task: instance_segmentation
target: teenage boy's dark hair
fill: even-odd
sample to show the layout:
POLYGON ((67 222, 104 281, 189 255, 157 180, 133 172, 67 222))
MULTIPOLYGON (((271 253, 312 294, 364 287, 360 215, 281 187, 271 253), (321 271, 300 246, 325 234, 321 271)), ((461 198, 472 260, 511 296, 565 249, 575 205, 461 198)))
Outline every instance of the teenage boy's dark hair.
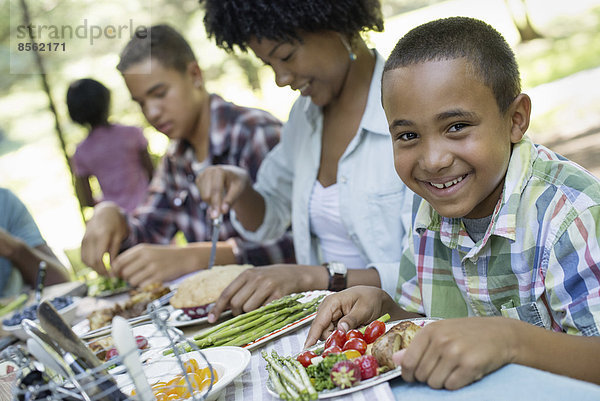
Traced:
POLYGON ((300 40, 299 33, 304 32, 317 32, 327 30, 338 32, 351 37, 362 31, 383 31, 383 21, 380 0, 218 0, 200 0, 204 5, 205 10, 204 25, 209 38, 214 38, 218 46, 232 53, 236 44, 243 52, 247 51, 248 41, 252 38, 280 41, 300 40))
POLYGON ((104 85, 97 81, 89 78, 85 78, 72 82, 67 90, 66 99, 69 114, 72 120, 82 125, 89 125, 93 127, 107 123, 110 101, 110 92, 104 85))
POLYGON ((171 27, 164 24, 145 27, 138 28, 132 39, 127 44, 121 53, 119 62, 116 68, 121 72, 123 72, 133 65, 146 60, 150 57, 159 61, 165 67, 175 69, 180 72, 185 72, 189 62, 196 61, 195 55, 189 44, 181 34, 171 27))
POLYGON ((400 39, 391 53, 384 67, 384 72, 422 62, 465 58, 474 68, 474 72, 478 75, 485 85, 491 88, 501 112, 504 113, 521 90, 519 70, 513 51, 501 35, 491 26, 479 20, 463 17, 454 17, 432 21, 413 29, 400 39))

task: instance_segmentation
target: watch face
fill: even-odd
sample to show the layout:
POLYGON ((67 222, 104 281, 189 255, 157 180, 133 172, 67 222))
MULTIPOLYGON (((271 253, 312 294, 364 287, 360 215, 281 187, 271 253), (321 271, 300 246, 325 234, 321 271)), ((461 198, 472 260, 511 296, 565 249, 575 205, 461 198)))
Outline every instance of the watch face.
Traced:
POLYGON ((346 275, 347 271, 345 264, 338 262, 330 262, 329 265, 330 274, 339 274, 346 275))

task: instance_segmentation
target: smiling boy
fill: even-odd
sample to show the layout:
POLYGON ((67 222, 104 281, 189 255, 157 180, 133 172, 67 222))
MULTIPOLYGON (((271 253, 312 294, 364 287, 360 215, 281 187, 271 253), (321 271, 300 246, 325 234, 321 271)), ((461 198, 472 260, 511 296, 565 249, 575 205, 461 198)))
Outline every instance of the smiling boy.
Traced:
POLYGON ((530 120, 531 99, 520 91, 520 78, 513 52, 499 33, 483 22, 469 18, 458 17, 432 21, 413 30, 398 42, 385 65, 382 81, 382 99, 391 132, 396 171, 406 185, 423 199, 414 198, 412 242, 402 261, 397 303, 376 289, 365 287, 348 290, 324 301, 310 331, 307 345, 333 328, 332 322, 347 330, 389 311, 397 319, 420 315, 447 319, 427 325, 414 339, 410 347, 394 356, 405 380, 426 382, 433 388, 459 388, 509 363, 517 363, 600 384, 600 240, 600 181, 585 170, 548 149, 534 144, 525 135, 530 120))

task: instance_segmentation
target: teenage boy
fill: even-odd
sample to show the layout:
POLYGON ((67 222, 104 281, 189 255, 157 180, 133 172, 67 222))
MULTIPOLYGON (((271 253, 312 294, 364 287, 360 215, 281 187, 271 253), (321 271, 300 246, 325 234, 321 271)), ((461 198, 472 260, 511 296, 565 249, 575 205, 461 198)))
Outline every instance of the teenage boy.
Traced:
POLYGON ((446 319, 428 325, 418 333, 409 347, 393 355, 405 380, 427 382, 431 387, 454 389, 464 386, 509 363, 516 363, 600 384, 600 231, 600 181, 579 166, 524 136, 530 121, 531 100, 521 92, 518 68, 513 52, 500 34, 484 22, 469 18, 457 17, 430 22, 412 30, 399 41, 386 63, 382 80, 382 98, 392 137, 396 171, 405 184, 423 199, 414 198, 412 239, 401 266, 397 303, 381 290, 369 287, 353 288, 326 299, 311 328, 306 342, 308 346, 337 326, 347 331, 388 311, 395 319, 421 315, 446 319))
MULTIPOLYGON (((253 181, 264 157, 279 141, 281 123, 265 111, 237 106, 207 91, 201 70, 189 44, 176 30, 166 25, 157 25, 137 32, 124 49, 117 67, 122 74, 134 101, 138 103, 148 122, 171 140, 171 145, 162 160, 150 185, 146 200, 131 214, 127 214, 113 203, 104 202, 96 206, 94 215, 88 223, 82 243, 82 260, 101 274, 107 274, 101 258, 105 252, 110 252, 113 274, 122 277, 134 286, 143 286, 155 282, 169 281, 191 272, 207 267, 211 248, 212 224, 195 183, 196 176, 205 167, 215 164, 228 164, 246 168, 253 181), (169 243, 178 230, 184 233, 189 245, 181 247, 169 243)), ((237 234, 226 215, 220 229, 215 264, 249 263, 257 266, 294 261, 291 235, 286 235, 278 242, 262 245, 243 240, 237 234)))

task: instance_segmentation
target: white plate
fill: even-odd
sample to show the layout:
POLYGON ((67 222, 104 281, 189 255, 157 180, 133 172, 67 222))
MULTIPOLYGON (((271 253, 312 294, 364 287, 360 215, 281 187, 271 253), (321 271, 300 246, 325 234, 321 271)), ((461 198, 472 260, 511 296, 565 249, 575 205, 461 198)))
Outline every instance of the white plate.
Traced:
MULTIPOLYGON (((394 369, 369 379, 362 381, 357 385, 346 389, 339 389, 337 388, 329 390, 324 390, 318 393, 318 399, 324 399, 341 396, 347 394, 362 390, 376 385, 392 379, 401 375, 401 368, 398 367, 394 369)), ((440 319, 428 318, 419 318, 415 319, 404 319, 409 320, 422 327, 429 323, 440 319)), ((268 379, 266 385, 267 390, 274 398, 280 398, 273 388, 270 379, 268 379)), ((386 333, 391 327, 405 320, 395 321, 386 323, 386 333)), ((323 342, 319 342, 313 346, 308 348, 309 351, 323 347, 323 342)))
MULTIPOLYGON (((193 358, 198 362, 200 369, 208 365, 200 354, 201 352, 211 365, 217 371, 218 377, 218 381, 214 384, 207 397, 208 401, 216 399, 225 388, 229 384, 245 370, 250 361, 251 355, 248 350, 238 347, 225 346, 206 349, 201 351, 195 351, 180 355, 182 360, 186 361, 193 358)), ((166 357, 161 355, 148 363, 144 367, 144 373, 151 385, 159 381, 169 381, 182 372, 181 369, 175 357, 171 355, 166 357)), ((119 375, 123 377, 117 377, 117 383, 125 395, 130 394, 133 387, 130 381, 126 375, 119 375)))
MULTIPOLYGON (((260 347, 266 343, 292 331, 299 329, 312 321, 316 316, 316 312, 315 312, 295 322, 291 323, 260 338, 250 343, 243 346, 245 349, 251 350, 260 347)), ((304 297, 299 299, 297 302, 306 303, 321 295, 328 295, 332 293, 331 291, 321 290, 316 290, 314 291, 303 292, 304 297)))
MULTIPOLYGON (((177 309, 170 305, 166 308, 170 311, 170 316, 167 323, 175 327, 182 327, 200 324, 207 323, 208 321, 208 316, 200 318, 193 319, 186 315, 181 309, 177 309)), ((221 313, 220 317, 225 317, 231 315, 231 310, 228 310, 221 313)))

